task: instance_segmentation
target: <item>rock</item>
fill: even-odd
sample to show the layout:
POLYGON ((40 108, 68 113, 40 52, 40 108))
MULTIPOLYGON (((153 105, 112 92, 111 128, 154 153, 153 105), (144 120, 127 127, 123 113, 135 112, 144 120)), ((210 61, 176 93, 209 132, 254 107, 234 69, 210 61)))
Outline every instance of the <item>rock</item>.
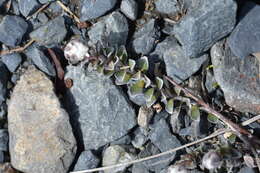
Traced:
POLYGON ((130 93, 130 85, 127 86, 128 90, 127 92, 130 100, 137 105, 142 106, 142 105, 146 105, 146 99, 144 93, 136 94, 134 95, 130 93))
POLYGON ((173 78, 176 82, 180 83, 188 78, 193 74, 198 71, 203 63, 207 60, 208 56, 205 54, 197 58, 191 58, 186 56, 183 50, 183 46, 182 48, 177 42, 177 40, 175 40, 175 44, 172 39, 172 43, 171 48, 170 48, 166 50, 165 51, 163 55, 164 61, 165 62, 167 75, 173 78))
POLYGON ((216 81, 217 81, 224 93, 225 99, 227 104, 233 107, 237 110, 243 112, 252 112, 257 114, 260 113, 260 96, 259 89, 260 91, 259 76, 259 58, 254 57, 250 57, 243 59, 235 56, 231 51, 227 44, 224 44, 225 40, 217 43, 211 48, 211 60, 214 68, 213 68, 216 81))
POLYGON ((244 166, 245 167, 241 168, 239 172, 237 173, 255 173, 254 169, 244 166))
POLYGON ((3 19, 0 24, 0 42, 1 42, 6 45, 11 46, 17 46, 20 44, 24 34, 26 33, 28 26, 28 25, 24 19, 20 17, 16 16, 6 15, 3 19))
POLYGON ((151 19, 134 33, 133 38, 130 44, 131 47, 134 52, 138 54, 149 54, 154 48, 156 44, 156 42, 159 38, 160 36, 160 32, 158 27, 154 19, 151 19))
POLYGON ((32 14, 37 11, 37 10, 40 6, 40 5, 37 0, 20 0, 18 1, 19 9, 20 11, 23 16, 26 17, 32 14))
POLYGON ((20 14, 19 5, 17 1, 13 1, 11 5, 11 8, 14 15, 19 16, 20 14))
POLYGON ((0 61, 0 105, 2 105, 2 104, 6 99, 7 89, 8 75, 8 71, 4 64, 0 61))
POLYGON ((14 169, 10 163, 2 163, 4 164, 0 164, 0 172, 3 173, 20 173, 14 169))
POLYGON ((176 14, 180 11, 179 7, 180 8, 178 4, 179 2, 176 0, 157 0, 155 3, 155 7, 156 11, 160 12, 160 13, 169 15, 173 16, 178 15, 176 14))
MULTIPOLYGON (((126 152, 126 150, 122 147, 118 145, 112 145, 114 146, 109 146, 104 152, 102 162, 102 166, 108 166, 116 164, 128 162, 134 160, 135 156, 131 154, 126 152)), ((118 173, 125 170, 127 166, 126 164, 126 166, 119 167, 112 169, 103 171, 105 172, 103 173, 118 173)))
POLYGON ((197 57, 202 54, 206 51, 215 43, 220 39, 224 37, 229 34, 232 30, 235 24, 236 20, 236 16, 237 6, 235 0, 217 0, 219 1, 211 0, 201 0, 199 1, 195 0, 196 4, 193 11, 192 9, 187 15, 183 17, 177 25, 174 24, 173 33, 183 47, 186 56, 191 57, 197 57))
POLYGON ((37 20, 38 19, 40 23, 44 24, 48 22, 49 19, 48 18, 46 15, 46 14, 41 12, 41 14, 40 12, 37 16, 37 20))
POLYGON ((9 138, 8 135, 8 131, 5 129, 0 129, 0 151, 8 151, 8 142, 9 138))
POLYGON ((132 140, 132 144, 135 148, 140 149, 142 149, 143 145, 148 141, 148 138, 143 134, 139 132, 140 133, 138 133, 134 135, 134 139, 132 140))
POLYGON ((102 20, 96 23, 92 26, 88 32, 88 35, 92 43, 92 44, 96 44, 98 41, 105 45, 109 43, 109 46, 114 46, 125 45, 126 43, 127 38, 128 34, 128 23, 126 18, 119 12, 113 12, 113 13, 107 16, 102 20))
POLYGON ((10 72, 14 72, 21 63, 22 61, 22 56, 21 58, 20 54, 16 53, 11 53, 13 54, 3 55, 1 58, 1 60, 6 66, 10 72))
POLYGON ((45 4, 50 2, 54 2, 56 0, 38 0, 41 4, 45 4))
POLYGON ((78 142, 85 146, 85 150, 92 149, 96 149, 110 142, 114 141, 127 134, 129 130, 133 128, 136 124, 135 116, 135 112, 122 92, 113 84, 112 80, 96 72, 87 72, 80 66, 67 66, 67 72, 65 75, 65 79, 70 78, 73 82, 73 86, 67 90, 66 97, 68 107, 74 128, 79 136, 78 137, 78 142))
POLYGON ((132 140, 131 141, 131 137, 128 135, 126 135, 120 138, 115 141, 110 142, 110 145, 130 145, 132 140))
POLYGON ((4 152, 2 151, 0 151, 0 164, 4 163, 4 152))
POLYGON ((132 168, 132 173, 149 173, 149 170, 142 164, 134 164, 132 168))
POLYGON ((40 70, 51 76, 55 76, 56 74, 55 68, 54 67, 50 61, 40 49, 38 46, 34 45, 32 45, 27 49, 25 53, 27 57, 28 58, 32 60, 33 64, 37 66, 40 70))
POLYGON ((149 108, 145 106, 141 106, 139 109, 137 120, 137 122, 140 127, 147 128, 151 119, 152 119, 153 113, 154 113, 152 108, 149 108))
POLYGON ((83 151, 80 155, 74 168, 73 171, 80 171, 90 169, 96 168, 98 165, 100 161, 100 159, 93 154, 90 150, 86 151, 83 151))
POLYGON ((13 90, 8 109, 8 120, 9 142, 9 147, 12 165, 17 169, 23 172, 52 173, 62 173, 67 172, 74 158, 76 151, 76 142, 72 132, 71 126, 70 126, 68 114, 62 109, 58 99, 55 94, 52 82, 41 72, 34 67, 30 66, 28 70, 23 74, 13 90))
POLYGON ((95 19, 103 15, 114 7, 117 1, 118 0, 94 0, 96 1, 90 0, 82 0, 81 8, 80 13, 80 20, 83 21, 89 20, 91 19, 95 19))
POLYGON ((63 17, 59 16, 38 28, 29 34, 31 38, 36 40, 37 42, 38 43, 42 45, 48 45, 57 44, 61 42, 65 37, 67 33, 66 27, 65 26, 65 22, 63 17))
POLYGON ((260 41, 259 43, 260 37, 260 32, 259 34, 260 26, 260 5, 253 4, 252 2, 247 2, 247 4, 242 8, 248 8, 248 6, 251 6, 251 8, 248 12, 241 20, 235 28, 228 39, 228 44, 233 54, 238 57, 243 58, 247 57, 248 56, 253 53, 260 52, 260 41))
POLYGON ((138 12, 138 3, 135 2, 135 0, 123 0, 121 3, 120 9, 122 13, 126 15, 129 19, 134 20, 136 20, 138 12))

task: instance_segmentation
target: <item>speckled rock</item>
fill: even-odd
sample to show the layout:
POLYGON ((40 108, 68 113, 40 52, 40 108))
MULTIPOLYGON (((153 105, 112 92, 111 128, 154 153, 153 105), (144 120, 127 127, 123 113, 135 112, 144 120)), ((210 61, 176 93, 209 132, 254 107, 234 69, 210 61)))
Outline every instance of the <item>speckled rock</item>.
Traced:
POLYGON ((100 159, 96 156, 94 155, 92 151, 88 150, 89 151, 83 151, 80 155, 75 166, 74 167, 73 171, 80 171, 90 169, 96 168, 98 165, 100 161, 100 159))
POLYGON ((172 15, 174 16, 175 15, 178 13, 180 6, 178 4, 178 0, 157 0, 155 3, 155 7, 156 11, 157 11, 163 14, 172 15))
POLYGON ((40 5, 37 0, 20 0, 18 1, 19 9, 20 11, 23 16, 26 17, 37 11, 37 10, 40 6, 40 5))
POLYGON ((18 67, 22 61, 22 58, 20 54, 16 53, 11 53, 13 54, 3 55, 1 58, 1 60, 6 66, 10 72, 14 72, 18 67))
POLYGON ((121 2, 120 9, 124 15, 125 14, 129 19, 133 20, 136 20, 138 12, 138 3, 134 0, 124 0, 121 2))

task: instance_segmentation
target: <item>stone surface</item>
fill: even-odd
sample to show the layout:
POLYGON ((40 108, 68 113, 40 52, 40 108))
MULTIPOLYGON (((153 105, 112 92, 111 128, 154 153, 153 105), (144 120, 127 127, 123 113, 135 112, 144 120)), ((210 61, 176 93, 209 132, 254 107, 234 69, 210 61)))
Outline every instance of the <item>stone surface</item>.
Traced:
POLYGON ((178 13, 180 7, 178 5, 178 1, 176 0, 157 0, 155 3, 155 7, 156 11, 157 11, 163 14, 172 15, 174 16, 175 15, 178 13))
POLYGON ((8 120, 9 142, 9 147, 12 165, 17 169, 23 172, 52 173, 62 173, 67 172, 74 158, 76 151, 76 143, 69 121, 69 116, 61 106, 58 99, 55 94, 52 82, 41 72, 34 67, 30 66, 28 70, 23 74, 17 83, 12 94, 8 109, 8 120))
POLYGON ((224 93, 225 99, 228 104, 233 107, 238 111, 247 112, 260 113, 260 93, 259 64, 260 57, 258 58, 252 56, 244 59, 235 56, 231 51, 227 44, 223 43, 226 41, 222 41, 217 43, 212 47, 211 52, 211 60, 214 68, 213 68, 216 81, 217 81, 224 93))
POLYGON ((54 0, 37 0, 42 4, 47 4, 45 3, 56 1, 54 0))
POLYGON ((5 101, 7 92, 7 88, 8 76, 8 71, 5 65, 0 61, 0 105, 5 101))
POLYGON ((149 54, 154 48, 156 44, 156 42, 159 38, 160 36, 160 32, 155 20, 153 19, 151 19, 134 33, 131 43, 131 45, 130 45, 133 51, 138 54, 149 54))
POLYGON ((176 82, 180 83, 188 78, 193 74, 198 71, 203 63, 207 60, 208 56, 205 54, 200 57, 196 58, 190 58, 186 56, 182 48, 177 42, 177 40, 176 39, 174 43, 173 39, 171 42, 172 42, 171 48, 170 48, 166 50, 165 51, 163 55, 164 61, 165 62, 167 75, 173 78, 176 82))
POLYGON ((27 57, 28 58, 32 60, 33 64, 37 66, 40 70, 51 76, 55 76, 56 74, 55 68, 54 67, 50 61, 40 49, 41 48, 35 45, 32 45, 27 49, 25 53, 27 57))
POLYGON ((0 164, 4 163, 4 155, 3 151, 0 151, 0 164))
POLYGON ((249 6, 252 6, 248 13, 244 16, 235 28, 232 33, 228 39, 228 44, 234 55, 238 56, 236 57, 244 58, 253 53, 260 52, 260 41, 259 43, 260 37, 260 31, 259 33, 260 27, 260 5, 253 4, 252 2, 247 2, 249 3, 242 8, 249 8, 249 6))
POLYGON ((89 150, 87 151, 83 151, 80 155, 75 166, 74 167, 73 171, 80 171, 90 169, 96 168, 98 165, 100 161, 100 159, 92 153, 93 152, 89 150))
POLYGON ((10 72, 14 72, 18 67, 21 63, 22 62, 22 58, 20 54, 16 53, 11 53, 13 54, 4 55, 1 57, 1 61, 4 63, 10 72))
POLYGON ((145 106, 141 106, 139 109, 137 120, 137 122, 140 127, 147 128, 149 124, 151 119, 152 119, 154 113, 152 108, 149 108, 145 106))
MULTIPOLYGON (((102 166, 107 166, 122 163, 128 162, 134 160, 135 156, 130 153, 126 152, 126 151, 122 146, 118 145, 112 145, 114 146, 109 146, 109 147, 105 149, 103 156, 102 162, 102 166)), ((119 173, 125 170, 127 166, 128 165, 124 166, 108 170, 105 170, 104 173, 119 173)))
POLYGON ((37 0, 20 0, 18 1, 19 9, 20 11, 23 16, 26 17, 32 14, 37 11, 37 10, 40 6, 40 5, 37 0))
POLYGON ((126 15, 129 19, 134 20, 136 20, 138 13, 138 3, 134 0, 123 0, 121 3, 120 9, 122 13, 126 15))
POLYGON ((8 151, 8 142, 9 138, 8 135, 8 131, 5 129, 0 129, 0 151, 8 151))
POLYGON ((217 0, 219 1, 211 0, 198 0, 194 6, 194 10, 190 10, 190 12, 182 18, 178 24, 173 27, 174 31, 173 33, 176 37, 183 47, 186 56, 193 57, 197 57, 207 50, 216 42, 220 39, 229 34, 232 30, 235 24, 236 20, 236 16, 237 6, 235 0, 217 0))
POLYGON ((132 173, 149 173, 149 170, 142 164, 134 164, 132 168, 132 173))
POLYGON ((80 13, 81 13, 80 18, 81 21, 87 21, 85 20, 95 19, 103 15, 114 7, 117 1, 117 0, 82 0, 81 8, 80 13))
POLYGON ((65 37, 67 33, 66 27, 65 26, 65 22, 63 17, 59 16, 38 28, 29 34, 31 38, 36 40, 37 42, 38 43, 42 45, 48 45, 57 44, 61 42, 65 37))
POLYGON ((13 168, 11 164, 7 162, 7 163, 0 164, 0 172, 3 173, 20 173, 18 171, 13 168))
POLYGON ((24 19, 20 17, 16 16, 6 15, 3 19, 0 24, 0 42, 1 42, 6 45, 11 46, 16 46, 20 44, 24 34, 26 33, 28 26, 28 25, 24 19))
POLYGON ((116 87, 110 79, 96 72, 87 72, 80 66, 68 66, 66 76, 65 74, 65 79, 69 78, 73 80, 73 85, 67 92, 67 103, 75 130, 78 135, 78 141, 85 146, 85 150, 92 149, 96 149, 110 142, 114 141, 127 134, 129 130, 133 128, 136 124, 134 109, 131 106, 128 101, 119 88, 116 87))
POLYGON ((239 172, 237 173, 255 173, 254 169, 250 168, 245 166, 246 167, 241 168, 239 172))
POLYGON ((110 45, 108 46, 124 45, 127 43, 126 42, 128 34, 128 23, 126 18, 119 12, 113 12, 113 13, 105 17, 100 21, 96 23, 92 26, 88 32, 88 35, 92 43, 92 44, 96 44, 98 41, 105 45, 108 44, 110 45))

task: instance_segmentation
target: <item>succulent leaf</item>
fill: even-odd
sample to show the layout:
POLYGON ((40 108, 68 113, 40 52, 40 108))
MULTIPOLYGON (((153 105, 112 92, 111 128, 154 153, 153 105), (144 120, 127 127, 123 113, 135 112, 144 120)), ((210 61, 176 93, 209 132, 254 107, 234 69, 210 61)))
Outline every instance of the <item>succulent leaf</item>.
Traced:
POLYGON ((147 71, 149 67, 149 65, 148 58, 145 56, 141 57, 139 60, 138 58, 137 65, 139 70, 142 71, 147 71))
POLYGON ((150 101, 152 98, 154 94, 154 88, 150 88, 146 91, 144 92, 146 93, 144 93, 147 101, 150 101))
POLYGON ((156 84, 158 89, 161 90, 163 86, 163 80, 161 78, 157 77, 156 78, 156 84))
POLYGON ((135 67, 136 63, 136 61, 132 59, 129 59, 128 62, 129 68, 130 66, 130 71, 133 71, 135 67))
POLYGON ((210 113, 209 113, 207 117, 208 121, 215 124, 218 123, 218 118, 214 115, 210 113))
POLYGON ((134 80, 140 80, 141 78, 141 73, 142 75, 141 71, 139 71, 133 75, 132 78, 134 80))
POLYGON ((151 99, 150 100, 146 102, 146 106, 149 107, 150 107, 156 102, 157 98, 155 95, 152 95, 151 99))
POLYGON ((165 109, 169 114, 172 114, 173 113, 174 101, 173 99, 170 99, 166 102, 165 109))
POLYGON ((191 107, 191 114, 190 115, 192 120, 199 120, 200 116, 200 111, 198 106, 194 105, 191 107))
POLYGON ((141 94, 143 91, 145 85, 145 81, 142 79, 140 80, 139 80, 134 83, 130 86, 130 93, 133 95, 141 94))

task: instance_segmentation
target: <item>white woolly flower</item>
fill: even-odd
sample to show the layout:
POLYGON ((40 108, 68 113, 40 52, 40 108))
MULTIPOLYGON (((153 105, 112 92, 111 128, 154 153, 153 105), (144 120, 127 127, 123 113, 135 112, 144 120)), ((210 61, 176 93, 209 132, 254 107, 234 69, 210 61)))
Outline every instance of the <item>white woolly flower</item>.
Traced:
POLYGON ((215 169, 220 167, 222 163, 222 160, 220 156, 217 152, 213 151, 210 151, 204 155, 202 161, 202 165, 206 168, 210 170, 215 169))
POLYGON ((169 167, 167 171, 169 172, 167 173, 190 173, 187 169, 182 166, 177 164, 178 165, 173 165, 169 167))

